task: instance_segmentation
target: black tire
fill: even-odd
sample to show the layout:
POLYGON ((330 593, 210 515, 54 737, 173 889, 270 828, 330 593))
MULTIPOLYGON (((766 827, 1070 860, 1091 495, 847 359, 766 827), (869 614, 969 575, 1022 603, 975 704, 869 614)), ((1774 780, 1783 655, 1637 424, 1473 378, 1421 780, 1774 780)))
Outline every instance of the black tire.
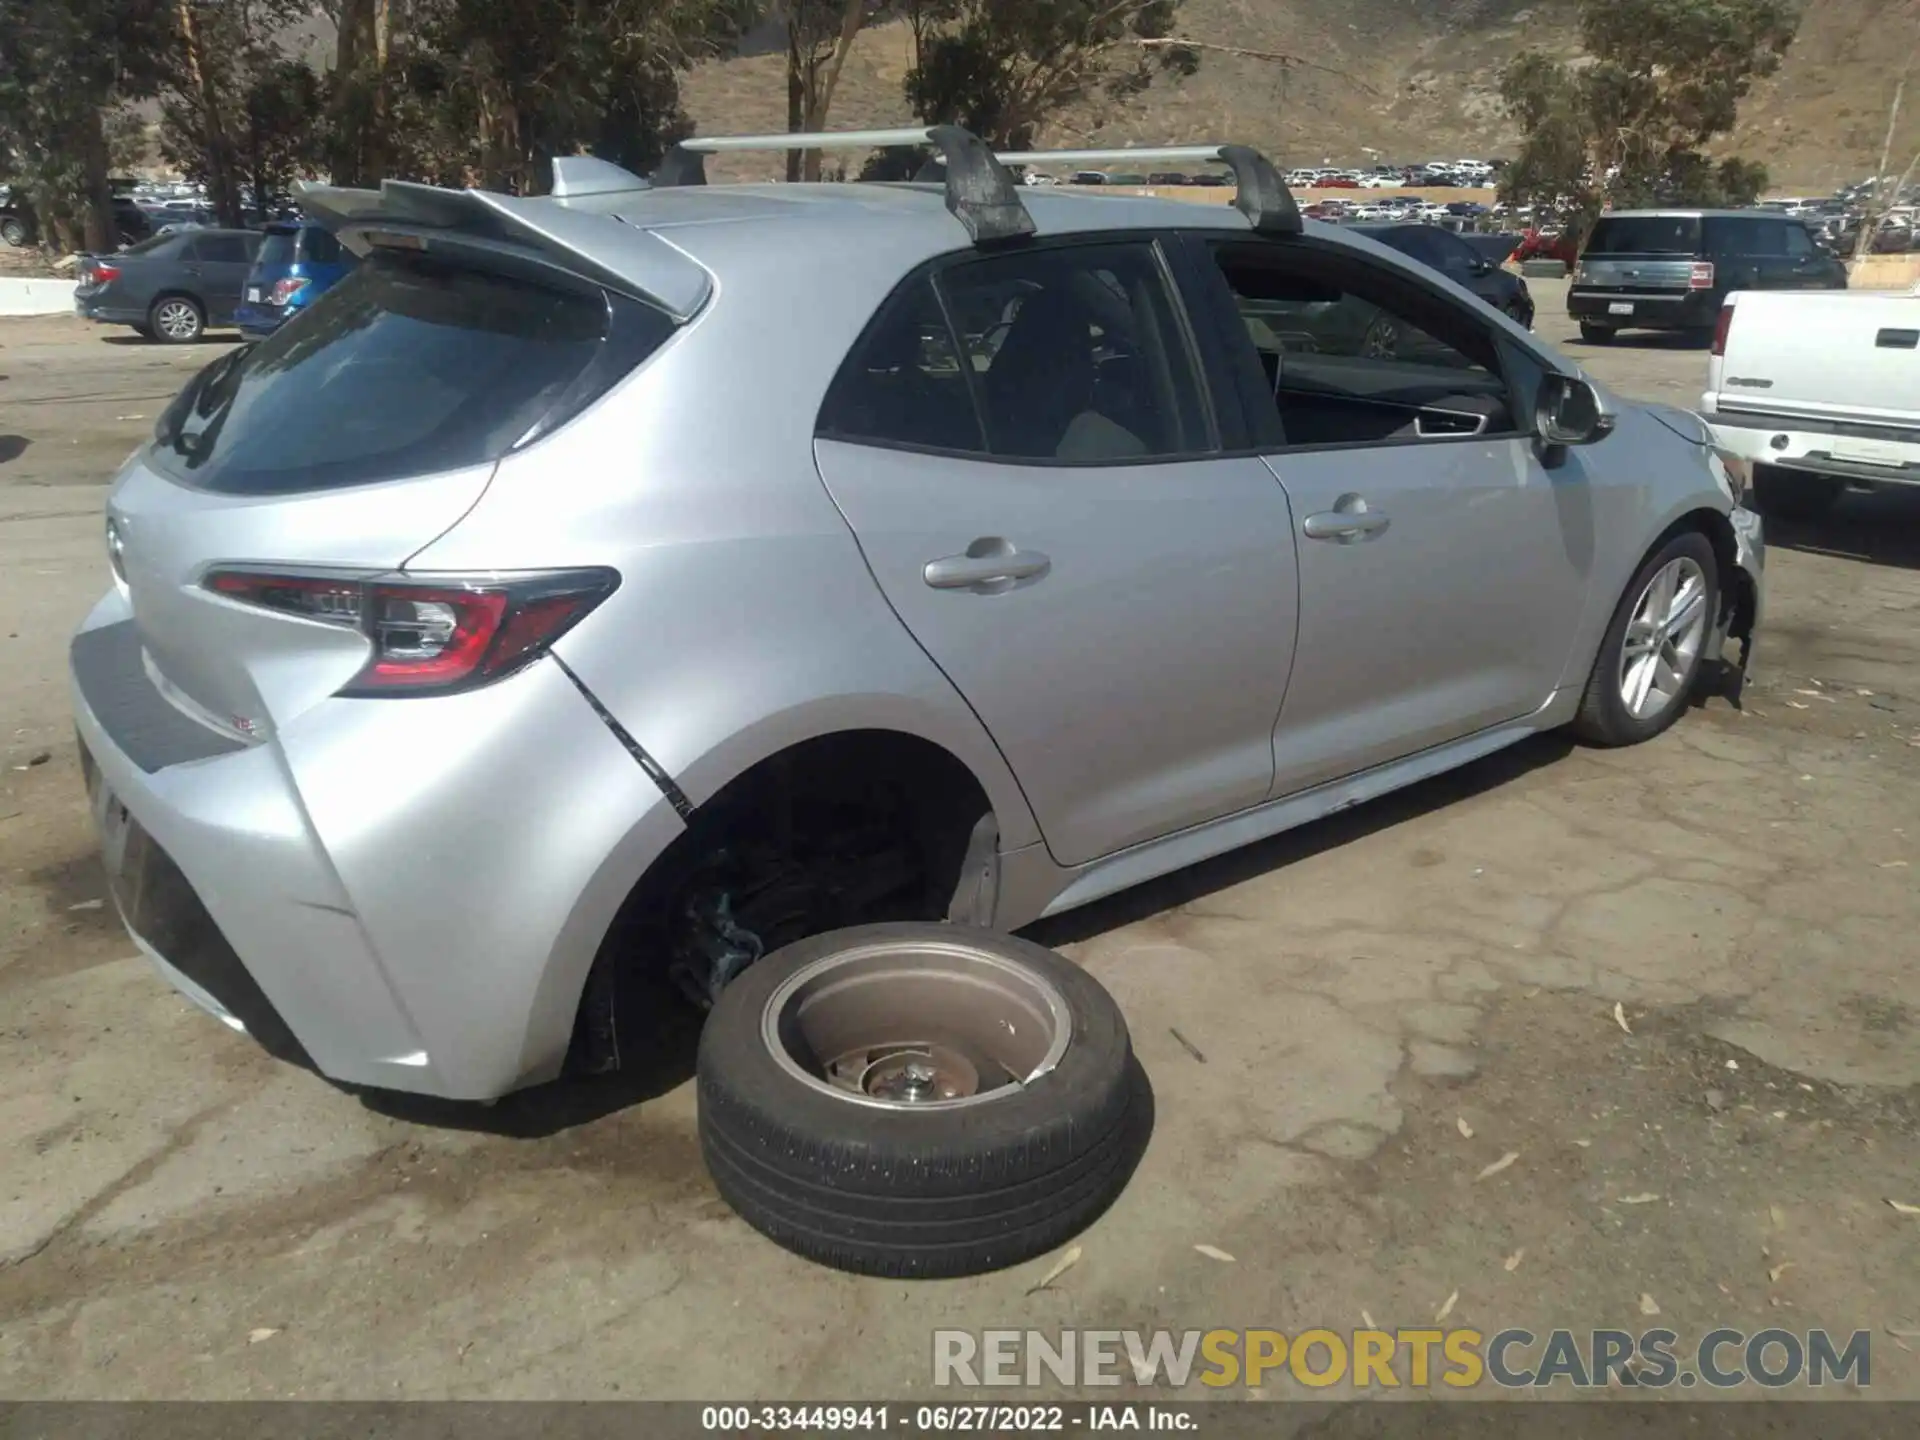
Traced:
POLYGON ((1133 1057, 1126 1023, 1111 996, 1080 968, 1035 944, 1005 935, 944 924, 896 923, 858 927, 802 940, 753 965, 722 993, 702 1032, 697 1066, 698 1124, 703 1156, 722 1196, 755 1229, 798 1255, 843 1271, 902 1278, 950 1278, 1013 1266, 1054 1249, 1096 1219, 1126 1185, 1150 1127, 1151 1094, 1133 1057), (1056 1068, 1020 1088, 970 1107, 929 1111, 872 1105, 807 1084, 780 1066, 762 1033, 762 1017, 782 983, 816 961, 879 941, 907 944, 953 938, 1036 973, 1064 999, 1074 1029, 1056 1068))
POLYGON ((1844 492, 1845 482, 1839 478, 1800 471, 1788 471, 1776 466, 1756 465, 1754 471, 1754 497, 1758 508, 1768 517, 1789 520, 1811 520, 1820 518, 1831 510, 1844 492))
POLYGON ((1531 331, 1533 327, 1533 314, 1517 302, 1507 307, 1506 312, 1509 318, 1524 329, 1531 331))
POLYGON ((25 222, 15 215, 0 219, 0 241, 13 248, 23 248, 29 244, 31 237, 30 231, 25 222))
POLYGON ((1689 558, 1700 566, 1706 581, 1707 636, 1712 636, 1719 613, 1721 589, 1718 560, 1711 542, 1701 532, 1689 530, 1676 533, 1646 558, 1623 593, 1603 639, 1571 730, 1579 739, 1601 747, 1619 747, 1643 743, 1664 732, 1680 718, 1697 683, 1705 657, 1704 649, 1693 657, 1678 697, 1653 715, 1639 719, 1630 712, 1620 686, 1622 655, 1633 614, 1655 575, 1678 558, 1689 558))
POLYGON ((1594 345, 1607 345, 1612 343, 1617 333, 1616 328, 1596 325, 1581 321, 1579 327, 1582 340, 1586 343, 1594 345))
POLYGON ((197 342, 205 331, 205 311, 198 301, 189 296, 175 294, 162 296, 155 300, 149 311, 144 333, 163 344, 187 344, 197 342))

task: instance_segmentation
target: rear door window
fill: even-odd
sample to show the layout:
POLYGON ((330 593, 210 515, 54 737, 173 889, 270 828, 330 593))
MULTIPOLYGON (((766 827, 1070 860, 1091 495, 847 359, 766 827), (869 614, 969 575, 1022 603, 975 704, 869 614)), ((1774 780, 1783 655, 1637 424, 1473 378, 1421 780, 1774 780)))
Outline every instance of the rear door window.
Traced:
POLYGON ((227 234, 198 236, 195 240, 193 258, 200 261, 211 263, 244 264, 251 262, 251 248, 245 237, 227 234))
POLYGON ((155 466, 184 483, 225 494, 276 494, 332 489, 486 463, 566 422, 661 345, 673 331, 672 320, 650 307, 596 290, 563 291, 421 259, 382 255, 370 260, 273 337, 214 364, 189 386, 162 417, 151 452, 155 466))
POLYGON ((1811 234, 1801 223, 1791 223, 1785 229, 1786 253, 1796 259, 1814 256, 1817 252, 1817 247, 1811 234))
POLYGON ((1720 256, 1761 257, 1781 257, 1789 254, 1787 233, 1792 224, 1784 219, 1733 217, 1715 217, 1706 222, 1706 248, 1709 254, 1720 256))
POLYGON ((1692 255, 1699 251, 1701 242, 1701 222, 1698 216, 1607 216, 1597 222, 1588 240, 1585 252, 1591 255, 1615 254, 1692 255))

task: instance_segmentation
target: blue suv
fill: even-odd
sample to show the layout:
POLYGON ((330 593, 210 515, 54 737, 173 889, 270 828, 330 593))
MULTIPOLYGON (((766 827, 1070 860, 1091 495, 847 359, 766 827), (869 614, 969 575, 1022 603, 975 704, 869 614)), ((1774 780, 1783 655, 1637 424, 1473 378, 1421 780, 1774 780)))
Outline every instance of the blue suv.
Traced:
POLYGON ((358 261, 327 229, 309 222, 269 223, 234 319, 247 339, 265 338, 350 272, 358 261))

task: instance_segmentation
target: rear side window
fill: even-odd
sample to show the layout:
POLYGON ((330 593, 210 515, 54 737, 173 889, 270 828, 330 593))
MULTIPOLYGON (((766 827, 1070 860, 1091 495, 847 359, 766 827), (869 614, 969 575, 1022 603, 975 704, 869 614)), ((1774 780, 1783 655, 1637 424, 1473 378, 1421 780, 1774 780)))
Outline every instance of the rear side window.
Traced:
POLYGON ((1193 356, 1152 243, 1055 246, 947 266, 931 281, 917 279, 884 310, 843 368, 822 411, 821 432, 837 438, 990 454, 1001 458, 1087 464, 1114 464, 1205 452, 1214 444, 1193 356))
POLYGON ((1787 230, 1797 227, 1782 219, 1717 217, 1707 220, 1705 230, 1707 252, 1715 256, 1782 257, 1790 254, 1787 230))
POLYGON ((1594 227, 1586 246, 1587 254, 1658 254, 1693 255, 1701 249, 1701 222, 1698 216, 1616 216, 1601 218, 1594 227))
POLYGON ((201 235, 194 240, 193 258, 210 263, 227 263, 238 264, 249 263, 252 257, 250 247, 244 238, 236 235, 201 235))
POLYGON ((225 494, 278 494, 332 489, 486 463, 560 426, 658 348, 672 334, 672 321, 650 307, 599 292, 563 291, 421 259, 381 255, 369 261, 267 340, 211 365, 177 398, 161 420, 151 452, 156 466, 185 483, 225 494))
POLYGON ((1799 258, 1810 257, 1817 253, 1817 247, 1812 235, 1803 224, 1791 223, 1785 229, 1786 252, 1790 257, 1799 258))

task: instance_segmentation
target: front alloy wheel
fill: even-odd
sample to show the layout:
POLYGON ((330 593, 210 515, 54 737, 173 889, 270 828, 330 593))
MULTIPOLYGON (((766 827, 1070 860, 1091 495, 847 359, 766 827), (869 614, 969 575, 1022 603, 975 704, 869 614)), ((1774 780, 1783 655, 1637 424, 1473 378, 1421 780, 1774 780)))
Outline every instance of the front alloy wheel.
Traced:
POLYGON ((1572 728, 1583 739, 1603 746, 1624 746, 1649 740, 1673 724, 1682 713, 1706 658, 1707 641, 1720 610, 1720 583, 1717 557, 1706 535, 1690 529, 1671 536, 1644 561, 1622 597, 1602 641, 1572 728))

